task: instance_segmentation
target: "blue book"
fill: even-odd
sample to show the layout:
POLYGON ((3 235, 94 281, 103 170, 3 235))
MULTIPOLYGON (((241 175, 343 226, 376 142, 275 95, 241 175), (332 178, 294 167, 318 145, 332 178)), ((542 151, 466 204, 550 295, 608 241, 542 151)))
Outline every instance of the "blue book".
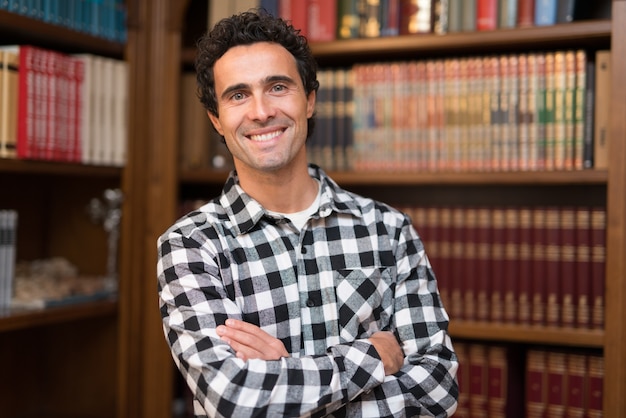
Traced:
POLYGON ((557 12, 558 0, 536 0, 535 5, 535 26, 542 26, 553 25, 557 23, 557 12))
POLYGON ((279 1, 277 0, 260 0, 260 8, 265 10, 268 14, 273 16, 278 17, 280 16, 279 11, 279 1))

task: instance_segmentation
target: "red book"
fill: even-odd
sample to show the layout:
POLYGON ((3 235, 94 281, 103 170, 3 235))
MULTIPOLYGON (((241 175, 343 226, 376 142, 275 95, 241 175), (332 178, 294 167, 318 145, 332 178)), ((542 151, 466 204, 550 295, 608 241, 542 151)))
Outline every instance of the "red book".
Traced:
POLYGON ((465 297, 464 312, 465 310, 464 320, 476 320, 478 307, 477 298, 477 279, 478 279, 476 267, 477 239, 477 209, 469 206, 458 210, 460 210, 462 218, 460 221, 464 237, 464 242, 459 255, 461 262, 461 269, 463 278, 459 277, 465 284, 464 288, 465 297))
POLYGON ((520 226, 519 209, 516 207, 507 207, 505 210, 505 228, 504 237, 505 241, 504 258, 505 283, 504 290, 504 320, 506 323, 513 324, 518 322, 518 315, 520 279, 520 261, 519 257, 520 235, 520 226))
POLYGON ((81 110, 83 105, 82 101, 83 99, 82 90, 84 87, 85 68, 83 60, 74 58, 72 59, 73 71, 74 96, 73 105, 70 109, 74 123, 74 131, 73 140, 71 161, 76 162, 80 162, 82 158, 82 142, 83 134, 82 129, 83 123, 81 110))
POLYGON ((532 220, 533 209, 527 207, 522 207, 519 211, 519 247, 518 251, 519 257, 519 267, 518 321, 521 324, 531 324, 531 305, 532 279, 533 275, 532 268, 534 261, 532 257, 532 220))
POLYGON ((482 344, 471 344, 469 350, 469 366, 470 370, 469 381, 469 403, 472 416, 487 416, 488 378, 487 346, 482 344))
POLYGON ((491 260, 491 321, 495 323, 503 322, 504 316, 504 295, 506 287, 505 251, 506 242, 505 233, 505 209, 501 207, 492 208, 492 237, 491 260))
POLYGON ((587 391, 587 355, 578 353, 568 353, 567 356, 566 382, 565 386, 567 391, 565 416, 569 418, 584 418, 586 404, 585 403, 585 395, 587 391))
POLYGON ((471 287, 466 278, 466 272, 464 269, 464 254, 467 243, 467 230, 465 229, 464 208, 460 207, 453 207, 451 210, 451 254, 450 263, 451 267, 450 274, 453 278, 455 288, 453 298, 456 298, 457 292, 459 294, 458 298, 461 302, 461 316, 456 318, 467 320, 473 318, 475 304, 474 291, 471 287))
POLYGON ((531 302, 531 323, 534 325, 545 325, 546 295, 546 260, 545 256, 546 240, 546 209, 543 207, 538 207, 533 211, 532 246, 533 250, 532 255, 533 260, 532 269, 532 279, 531 293, 532 297, 531 302))
POLYGON ((517 11, 517 27, 526 27, 534 25, 535 7, 535 0, 518 0, 517 11))
POLYGON ((561 323, 561 305, 562 301, 561 272, 561 267, 560 263, 561 257, 560 227, 559 220, 560 211, 558 207, 547 207, 546 214, 546 245, 545 249, 546 263, 546 274, 545 278, 547 291, 546 308, 546 323, 550 326, 559 326, 561 323))
POLYGON ((576 214, 576 244, 575 291, 576 321, 576 327, 581 328, 590 328, 591 320, 591 308, 590 304, 591 282, 591 215, 589 207, 577 207, 576 214))
POLYGON ((460 282, 458 279, 458 275, 452 267, 453 261, 453 242, 454 238, 452 220, 452 209, 444 206, 440 208, 439 217, 439 223, 440 229, 439 234, 440 238, 439 245, 439 270, 438 277, 448 283, 445 286, 449 289, 450 299, 450 304, 449 308, 450 316, 456 320, 461 320, 463 317, 463 295, 460 282))
POLYGON ((575 300, 575 293, 576 243, 575 239, 576 235, 576 212, 574 207, 567 206, 560 209, 560 252, 561 302, 561 325, 564 327, 574 327, 576 323, 575 300))
POLYGON ((547 379, 548 388, 547 405, 547 413, 550 418, 565 418, 566 392, 565 393, 566 375, 566 353, 562 352, 553 351, 548 352, 547 367, 548 376, 547 379))
POLYGON ((480 321, 488 321, 490 318, 490 292, 492 276, 491 271, 491 255, 492 237, 491 210, 487 207, 477 207, 476 232, 476 240, 477 244, 476 257, 476 270, 477 274, 476 287, 476 319, 480 321))
POLYGON ((305 5, 308 0, 280 0, 279 9, 280 17, 287 21, 290 21, 294 28, 299 29, 301 35, 308 36, 308 6, 305 5))
POLYGON ((602 356, 590 354, 588 358, 588 387, 585 395, 587 406, 587 417, 603 417, 603 392, 604 360, 602 356))
POLYGON ((336 39, 337 15, 337 0, 308 0, 307 10, 308 14, 307 26, 308 38, 311 42, 332 41, 336 39))
POLYGON ((494 30, 498 28, 498 0, 477 0, 476 7, 476 27, 477 31, 494 30))
POLYGON ((526 367, 526 388, 525 392, 526 414, 526 418, 544 418, 546 409, 547 399, 547 353, 543 350, 536 350, 532 349, 527 352, 526 367))
POLYGON ((605 285, 606 225, 606 209, 599 207, 594 207, 591 211, 591 310, 591 326, 595 329, 603 329, 604 325, 604 307, 605 285))

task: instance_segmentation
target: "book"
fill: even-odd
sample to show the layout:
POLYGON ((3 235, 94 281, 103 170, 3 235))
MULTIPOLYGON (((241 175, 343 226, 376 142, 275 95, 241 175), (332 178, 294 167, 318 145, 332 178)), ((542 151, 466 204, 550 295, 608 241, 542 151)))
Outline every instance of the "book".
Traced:
POLYGON ((593 418, 599 418, 604 416, 603 411, 603 405, 604 373, 605 369, 603 356, 595 354, 590 354, 588 357, 588 387, 584 395, 587 407, 586 416, 593 418))
POLYGON ((545 226, 546 230, 545 241, 546 274, 545 278, 546 286, 546 324, 549 326, 561 326, 562 304, 562 299, 561 242, 559 218, 560 214, 559 208, 555 206, 550 206, 546 208, 546 222, 545 226))
POLYGON ((535 0, 535 8, 534 25, 538 26, 542 26, 553 25, 557 23, 556 19, 557 13, 557 8, 558 0, 535 0))
MULTIPOLYGON (((308 8, 304 6, 302 0, 280 0, 279 11, 281 17, 292 24, 294 28, 298 29, 300 31, 300 35, 308 36, 308 8)), ((219 2, 215 1, 210 3, 229 3, 223 1, 219 2)))
MULTIPOLYGON (((594 60, 587 59, 585 65, 585 76, 583 104, 583 147, 582 153, 583 155, 583 169, 590 169, 594 167, 594 145, 595 123, 595 90, 596 68, 594 60)), ((577 110, 581 106, 577 104, 577 110)))
POLYGON ((503 255, 504 261, 504 287, 503 298, 504 302, 503 317, 504 322, 510 324, 514 324, 518 322, 518 316, 520 288, 520 261, 519 257, 520 251, 520 211, 518 207, 504 207, 504 251, 503 255))
POLYGON ((611 76, 611 52, 608 50, 598 50, 595 55, 595 78, 594 123, 594 139, 593 137, 594 149, 593 164, 595 169, 608 169, 608 156, 610 124, 611 76))
POLYGON ((309 41, 313 42, 332 41, 336 39, 337 17, 337 0, 309 0, 306 4, 307 14, 307 32, 309 41))
POLYGON ((448 33, 448 16, 449 0, 433 0, 432 7, 432 25, 432 29, 433 33, 438 34, 443 34, 448 33))
POLYGON ((502 323, 504 320, 504 311, 505 295, 508 277, 506 276, 505 259, 506 236, 505 207, 494 207, 491 212, 492 220, 491 267, 491 314, 490 319, 492 323, 502 323))
POLYGON ((580 2, 580 0, 558 0, 557 6, 556 17, 556 23, 568 23, 574 21, 575 15, 575 6, 577 2, 580 2))
POLYGON ((451 33, 458 32, 462 31, 463 11, 463 4, 464 0, 448 0, 448 16, 447 20, 448 26, 448 32, 451 33))
POLYGON ((519 242, 518 246, 519 276, 518 313, 518 321, 520 324, 527 325, 531 323, 531 312, 532 282, 533 276, 532 265, 535 261, 533 257, 533 249, 532 222, 533 208, 524 206, 519 209, 519 242))
POLYGON ((10 306, 13 293, 15 273, 17 232, 18 222, 18 212, 14 210, 6 209, 0 211, 0 308, 4 308, 10 306))
POLYGON ((539 349, 531 349, 527 352, 526 359, 525 386, 525 409, 527 418, 545 418, 548 393, 547 390, 547 370, 548 364, 546 351, 539 349))
POLYGON ((380 0, 361 0, 358 5, 360 18, 359 23, 359 36, 365 38, 377 38, 381 36, 381 29, 382 25, 381 18, 381 11, 382 5, 380 0))
POLYGON ((400 5, 400 34, 405 35, 425 33, 430 33, 433 31, 432 6, 431 0, 401 0, 400 5))
POLYGON ((561 288, 560 292, 561 306, 561 326, 571 328, 575 327, 576 323, 576 299, 575 280, 576 274, 575 270, 576 266, 576 230, 578 226, 576 222, 576 211, 574 207, 568 206, 560 207, 560 218, 559 222, 560 236, 560 268, 561 288))
POLYGON ((564 386, 566 390, 566 407, 564 411, 564 415, 569 418, 584 418, 586 409, 585 396, 588 390, 588 386, 587 355, 583 353, 571 352, 566 354, 566 363, 565 382, 564 386))
POLYGON ((517 12, 516 27, 527 27, 534 26, 535 16, 535 0, 518 0, 517 8, 517 12))
POLYGON ((462 30, 471 32, 477 29, 477 0, 463 0, 462 15, 462 30))
POLYGON ((472 416, 486 416, 487 412, 489 382, 488 355, 487 346, 482 344, 470 344, 468 356, 469 364, 469 381, 468 387, 470 412, 472 412, 472 416))
POLYGON ((0 158, 15 158, 17 155, 17 114, 16 110, 18 105, 18 54, 15 48, 10 47, 8 48, 0 48, 0 158))
POLYGON ((337 22, 337 39, 350 39, 359 37, 360 21, 359 7, 360 0, 337 0, 338 11, 337 22))
POLYGON ((566 395, 566 353, 561 351, 548 351, 547 356, 547 403, 546 408, 548 417, 565 417, 566 395))
POLYGON ((389 36, 396 36, 400 34, 400 0, 381 0, 380 13, 380 23, 381 21, 380 36, 384 37, 389 36))
POLYGON ((515 28, 517 25, 517 14, 518 0, 499 0, 498 7, 498 28, 515 28))
POLYGON ((476 5, 476 27, 477 31, 494 30, 498 28, 498 22, 499 18, 498 11, 498 0, 477 0, 476 5))
POLYGON ((584 206, 576 208, 575 220, 576 224, 575 238, 576 246, 575 288, 576 324, 577 328, 585 329, 590 328, 591 320, 591 307, 590 302, 592 273, 591 272, 591 217, 590 208, 584 206))
POLYGON ((547 272, 546 257, 547 244, 546 241, 546 211, 545 207, 536 207, 533 212, 532 231, 532 246, 533 250, 532 254, 534 260, 532 269, 533 271, 532 277, 531 292, 532 297, 531 302, 531 324, 535 326, 543 326, 546 322, 546 294, 547 290, 546 283, 547 272))
POLYGON ((591 273, 591 290, 590 294, 591 312, 591 328, 596 329, 604 329, 604 312, 606 257, 606 210, 601 207, 592 207, 591 210, 591 273))

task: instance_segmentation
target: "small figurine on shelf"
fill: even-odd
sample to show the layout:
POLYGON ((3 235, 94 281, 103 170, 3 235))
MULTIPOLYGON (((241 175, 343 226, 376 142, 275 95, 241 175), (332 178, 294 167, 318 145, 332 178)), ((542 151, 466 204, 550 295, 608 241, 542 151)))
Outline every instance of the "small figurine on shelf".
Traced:
POLYGON ((121 207, 123 200, 123 192, 119 189, 106 189, 103 194, 103 199, 95 198, 91 199, 87 209, 92 221, 97 222, 102 222, 104 228, 108 235, 108 246, 107 269, 106 277, 108 285, 112 291, 117 289, 117 258, 119 238, 119 228, 122 214, 121 207))

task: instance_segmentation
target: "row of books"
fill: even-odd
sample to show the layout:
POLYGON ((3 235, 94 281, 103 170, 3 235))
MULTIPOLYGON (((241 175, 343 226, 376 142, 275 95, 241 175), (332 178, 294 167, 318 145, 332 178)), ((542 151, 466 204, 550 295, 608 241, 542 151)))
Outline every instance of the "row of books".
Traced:
POLYGON ((0 10, 6 10, 12 13, 23 15, 33 19, 41 20, 48 23, 109 40, 114 42, 125 43, 127 38, 126 19, 126 8, 124 0, 0 0, 0 10))
POLYGON ((499 418, 588 417, 602 417, 604 360, 602 356, 594 352, 540 348, 530 348, 524 353, 516 347, 461 341, 454 343, 460 366, 457 374, 460 392, 458 407, 454 417, 463 418, 485 417, 499 418))
POLYGON ((280 16, 290 21, 305 34, 310 41, 331 41, 343 39, 365 38, 432 33, 439 34, 466 31, 481 31, 508 28, 551 25, 593 18, 610 18, 611 5, 609 0, 596 1, 593 5, 581 0, 375 0, 258 0, 256 6, 261 7, 273 15, 280 16))
POLYGON ((0 131, 0 157, 70 162, 101 165, 123 166, 125 162, 127 142, 128 77, 127 62, 89 54, 71 55, 28 45, 0 47, 0 60, 2 64, 0 76, 0 119, 2 123, 0 131))
POLYGON ((4 308, 9 306, 11 302, 11 297, 13 290, 13 282, 15 267, 16 241, 18 217, 16 210, 0 210, 0 308, 4 308))
POLYGON ((432 266, 437 276, 442 298, 453 320, 588 329, 603 329, 604 323, 606 228, 606 211, 603 207, 573 206, 507 206, 444 206, 414 207, 397 206, 410 216, 423 241, 432 266))
POLYGON ((610 52, 603 50, 592 54, 582 50, 560 50, 553 52, 531 53, 379 63, 357 64, 348 69, 329 69, 319 71, 320 86, 316 106, 316 131, 308 143, 312 161, 329 170, 424 171, 515 171, 605 169, 607 165, 607 109, 610 93, 610 52))

